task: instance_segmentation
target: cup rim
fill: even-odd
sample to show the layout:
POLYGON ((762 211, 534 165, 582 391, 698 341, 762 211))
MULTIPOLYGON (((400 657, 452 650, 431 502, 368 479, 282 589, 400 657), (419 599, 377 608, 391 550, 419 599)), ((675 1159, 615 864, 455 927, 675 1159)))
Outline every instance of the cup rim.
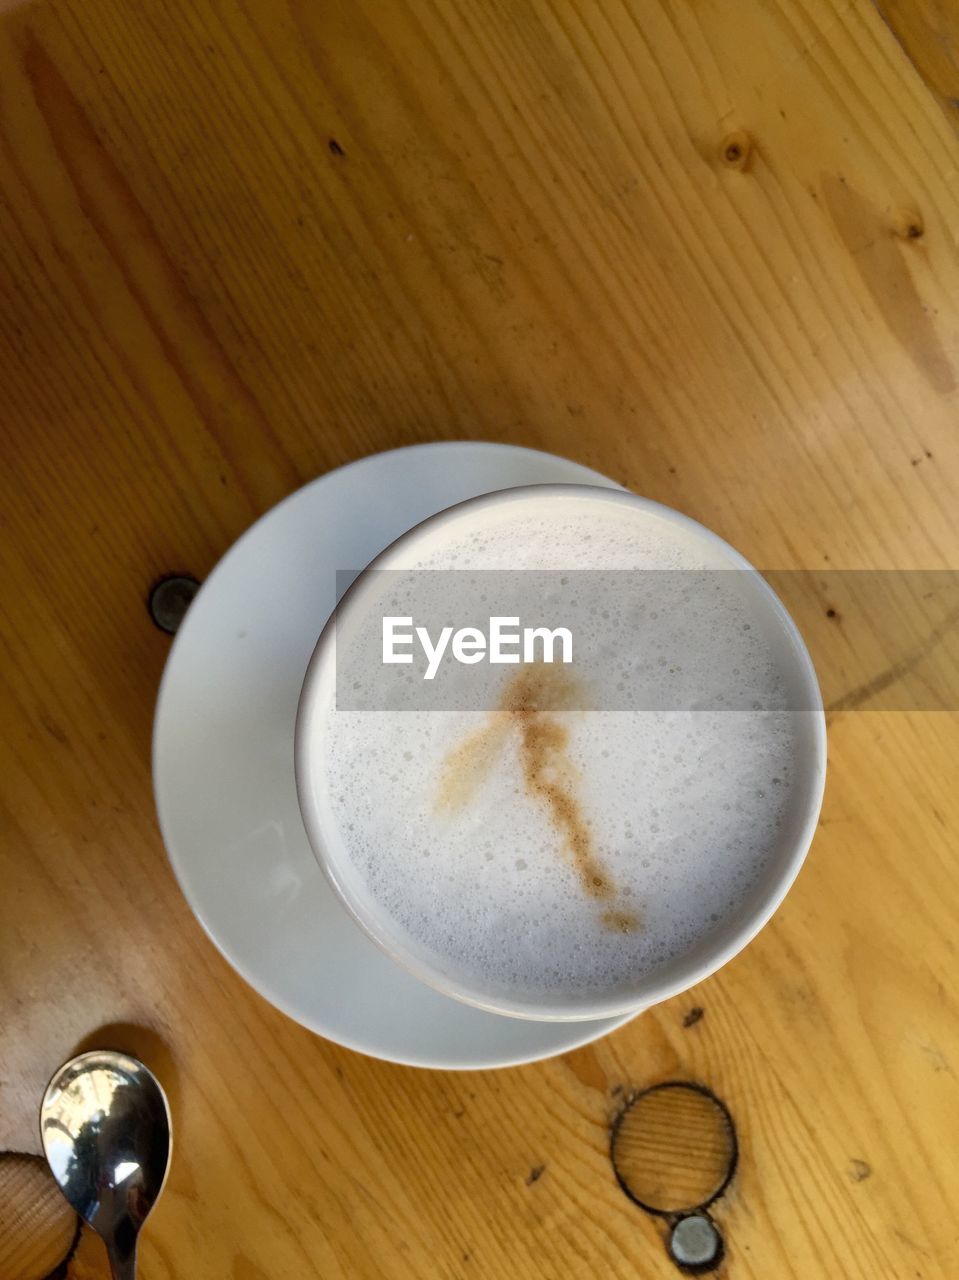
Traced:
POLYGON ((419 521, 392 541, 360 571, 341 596, 320 633, 307 666, 297 706, 294 736, 294 777, 299 806, 308 842, 318 863, 341 904, 369 939, 401 968, 443 995, 491 1013, 530 1020, 561 1022, 584 1021, 635 1014, 689 990, 727 964, 754 939, 778 909, 803 865, 816 829, 825 787, 827 747, 825 718, 818 680, 808 650, 792 617, 762 574, 724 539, 694 519, 666 505, 622 489, 579 483, 544 483, 500 489, 458 502, 419 521), (804 762, 809 773, 806 810, 789 854, 783 858, 769 888, 737 931, 701 961, 684 966, 672 981, 662 981, 639 999, 610 998, 571 1009, 529 1001, 496 1000, 459 987, 398 946, 394 939, 361 911, 337 875, 323 844, 324 821, 313 796, 309 763, 310 723, 322 676, 330 660, 335 661, 336 616, 358 594, 368 571, 382 568, 428 526, 432 530, 459 516, 464 508, 479 509, 536 496, 571 496, 578 495, 640 508, 694 534, 727 558, 730 568, 748 571, 759 582, 760 589, 791 642, 798 676, 804 683, 813 730, 809 760, 804 762))

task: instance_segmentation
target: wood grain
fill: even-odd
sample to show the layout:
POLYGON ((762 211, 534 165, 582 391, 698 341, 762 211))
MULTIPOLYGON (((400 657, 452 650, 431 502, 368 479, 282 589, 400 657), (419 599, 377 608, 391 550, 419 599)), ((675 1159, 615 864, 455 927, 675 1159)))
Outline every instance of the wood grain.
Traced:
POLYGON ((460 0, 330 5, 256 0, 131 5, 114 0, 41 0, 6 10, 0 25, 0 637, 0 810, 3 881, 0 1147, 37 1151, 35 1106, 51 1069, 103 1025, 123 1024, 130 1048, 165 1053, 178 1133, 178 1159, 141 1251, 145 1278, 672 1276, 658 1225, 619 1191, 608 1160, 608 1120, 626 1091, 668 1078, 703 1080, 731 1107, 743 1149, 735 1182, 716 1207, 736 1279, 959 1275, 955 841, 959 814, 959 724, 955 713, 838 712, 831 719, 831 775, 820 833, 795 890, 764 935, 719 975, 596 1046, 536 1067, 471 1075, 421 1073, 368 1061, 311 1037, 251 993, 210 947, 174 885, 154 823, 148 770, 152 700, 170 642, 149 624, 143 600, 162 572, 204 574, 250 521, 306 478, 376 449, 443 437, 507 440, 563 452, 706 522, 762 567, 959 567, 957 426, 959 351, 959 177, 948 6, 768 0, 733 8, 716 0, 460 0))
POLYGON ((0 1157, 0 1280, 45 1280, 69 1256, 76 1239, 79 1220, 62 1195, 44 1159, 17 1153, 3 1153, 0 1157))
POLYGON ((696 1210, 712 1203, 734 1172, 737 1158, 734 1125, 715 1098, 702 1089, 683 1082, 667 1081, 630 1098, 616 1121, 611 1138, 611 1158, 618 1177, 627 1193, 649 1212, 668 1214, 696 1210))

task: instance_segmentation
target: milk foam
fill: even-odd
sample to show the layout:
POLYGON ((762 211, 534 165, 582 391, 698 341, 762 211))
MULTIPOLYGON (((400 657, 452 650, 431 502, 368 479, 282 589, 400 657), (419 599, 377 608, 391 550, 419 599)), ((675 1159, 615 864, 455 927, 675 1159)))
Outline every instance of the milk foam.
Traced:
MULTIPOLYGON (((731 934, 754 901, 803 805, 802 782, 793 773, 808 723, 792 711, 551 711, 568 736, 568 756, 595 853, 615 890, 611 901, 599 903, 586 892, 548 806, 525 787, 522 734, 508 724, 464 804, 446 809, 438 800, 451 755, 489 719, 490 711, 338 711, 331 696, 311 724, 315 794, 327 815, 326 850, 333 874, 360 915, 392 950, 472 999, 567 1004, 636 989, 683 958, 731 934), (611 906, 636 922, 626 933, 603 925, 602 910, 611 906)), ((701 569, 741 567, 722 545, 639 506, 553 494, 471 511, 406 543, 390 567, 406 569, 701 569)), ((790 677, 781 650, 750 613, 697 601, 699 627, 720 629, 739 706, 782 704, 781 687, 790 677)), ((655 660, 695 671, 698 632, 677 636, 668 619, 649 606, 643 610, 642 645, 655 660)), ((589 680, 620 681, 623 672, 611 656, 589 680)), ((634 646, 635 635, 623 632, 623 650, 634 646)), ((502 667, 504 686, 518 668, 502 667)))

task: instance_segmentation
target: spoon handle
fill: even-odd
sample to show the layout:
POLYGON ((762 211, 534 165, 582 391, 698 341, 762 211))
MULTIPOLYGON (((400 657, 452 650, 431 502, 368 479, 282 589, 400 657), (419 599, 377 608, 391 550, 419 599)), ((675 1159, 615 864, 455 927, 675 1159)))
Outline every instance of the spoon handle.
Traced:
POLYGON ((109 1244, 107 1249, 112 1275, 112 1280, 135 1280, 136 1270, 136 1242, 129 1249, 122 1249, 114 1244, 111 1248, 109 1244))

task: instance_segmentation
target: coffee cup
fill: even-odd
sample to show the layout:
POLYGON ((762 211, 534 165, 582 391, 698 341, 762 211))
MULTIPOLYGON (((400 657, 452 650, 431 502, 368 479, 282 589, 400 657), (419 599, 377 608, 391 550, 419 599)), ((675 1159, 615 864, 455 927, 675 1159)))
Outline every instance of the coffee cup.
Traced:
POLYGON ((825 780, 825 724, 816 676, 803 641, 784 607, 756 570, 717 535, 677 511, 621 491, 584 485, 536 485, 493 493, 452 506, 404 533, 354 578, 316 643, 300 696, 295 739, 296 788, 307 835, 320 865, 355 922, 400 966, 446 995, 503 1015, 548 1020, 594 1019, 646 1008, 697 983, 733 958, 771 917, 798 873, 814 833, 825 780))

